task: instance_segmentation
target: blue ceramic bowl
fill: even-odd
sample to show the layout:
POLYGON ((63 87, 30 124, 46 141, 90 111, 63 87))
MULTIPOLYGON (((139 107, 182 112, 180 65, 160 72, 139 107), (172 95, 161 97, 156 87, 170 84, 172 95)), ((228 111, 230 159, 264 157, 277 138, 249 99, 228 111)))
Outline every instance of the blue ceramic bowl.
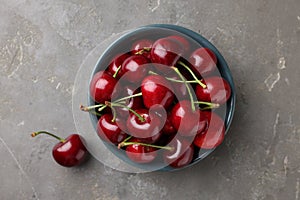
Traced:
MULTIPOLYGON (((186 28, 180 26, 168 24, 154 24, 150 25, 144 26, 128 32, 123 35, 118 39, 111 44, 100 57, 91 75, 90 80, 91 80, 94 74, 101 70, 105 70, 109 63, 115 55, 119 53, 130 52, 130 48, 132 43, 137 40, 147 38, 151 38, 155 39, 170 35, 175 34, 183 35, 193 40, 197 45, 211 49, 217 57, 218 62, 217 65, 220 74, 230 85, 232 93, 230 98, 225 106, 223 117, 225 124, 226 130, 226 134, 231 123, 235 109, 236 93, 232 76, 229 68, 225 60, 221 54, 216 47, 212 44, 205 38, 199 34, 186 28)), ((135 163, 129 159, 126 155, 124 151, 121 151, 111 144, 105 143, 109 150, 113 153, 118 157, 131 165, 142 169, 146 171, 153 171, 152 169, 163 171, 170 171, 179 170, 177 169, 167 166, 159 169, 159 165, 155 163, 147 164, 139 164, 135 163)), ((214 149, 205 150, 195 149, 198 151, 195 155, 192 162, 188 165, 180 169, 190 166, 198 162, 203 159, 211 153, 214 149)), ((93 125, 96 131, 98 119, 98 117, 92 114, 90 116, 93 125)), ((96 104, 90 96, 88 98, 88 103, 90 106, 96 104)))

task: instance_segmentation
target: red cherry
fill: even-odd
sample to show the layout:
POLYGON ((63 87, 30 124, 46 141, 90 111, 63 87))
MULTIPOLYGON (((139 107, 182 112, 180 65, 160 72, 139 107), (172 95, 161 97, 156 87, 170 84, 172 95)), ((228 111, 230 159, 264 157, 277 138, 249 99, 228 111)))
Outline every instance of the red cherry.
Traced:
POLYGON ((208 126, 208 116, 205 111, 198 110, 199 114, 198 123, 197 134, 202 133, 208 126))
POLYGON ((177 133, 177 131, 175 127, 173 125, 171 121, 171 114, 169 113, 167 117, 166 121, 162 130, 162 133, 165 135, 173 135, 177 133))
POLYGON ((131 50, 132 54, 135 54, 142 55, 148 59, 152 58, 151 57, 150 51, 152 47, 153 43, 153 41, 148 39, 144 39, 137 41, 134 43, 133 43, 131 50))
MULTIPOLYGON (((138 144, 133 144, 126 146, 126 153, 128 157, 129 158, 133 161, 137 163, 147 163, 151 162, 156 158, 157 154, 156 149, 152 147, 148 146, 146 146, 136 143, 138 144)), ((133 142, 133 143, 137 142, 141 142, 137 139, 132 139, 128 142, 133 142)))
POLYGON ((153 63, 156 63, 167 66, 174 66, 180 57, 183 53, 183 48, 181 44, 179 42, 172 38, 161 38, 154 42, 154 43, 151 50, 151 59, 153 63))
POLYGON ((145 78, 142 82, 141 90, 143 95, 142 94, 144 104, 146 108, 150 108, 154 105, 159 104, 163 106, 166 109, 171 105, 174 99, 173 89, 171 85, 164 77, 157 75, 150 75, 145 78))
POLYGON ((204 112, 208 120, 208 125, 206 129, 202 132, 196 135, 194 139, 193 143, 200 148, 207 149, 211 149, 216 147, 220 145, 224 139, 225 131, 225 126, 224 122, 218 115, 213 112, 206 111, 204 112))
POLYGON ((133 83, 137 83, 141 81, 146 76, 147 72, 147 68, 150 66, 149 61, 148 59, 143 56, 139 55, 133 55, 129 57, 123 62, 120 72, 119 70, 119 76, 124 76, 123 78, 128 81, 133 83))
POLYGON ((40 134, 46 134, 51 136, 61 141, 55 145, 52 150, 52 154, 55 161, 59 164, 65 167, 70 167, 75 166, 81 164, 86 158, 88 153, 83 143, 83 138, 81 138, 81 136, 77 134, 73 134, 69 136, 65 139, 63 139, 51 133, 44 131, 38 131, 40 132, 35 132, 31 134, 32 138, 40 134))
POLYGON ((100 117, 100 118, 97 125, 97 132, 101 139, 102 139, 105 141, 113 143, 113 144, 117 144, 121 142, 125 139, 126 139, 127 135, 127 134, 120 128, 125 127, 125 125, 121 126, 118 124, 124 123, 126 122, 120 121, 116 122, 115 120, 113 123, 112 118, 113 120, 113 115, 111 114, 105 114, 100 117))
POLYGON ((182 36, 177 35, 174 35, 166 37, 169 38, 174 39, 180 43, 184 49, 185 54, 190 51, 190 44, 188 40, 182 36))
POLYGON ((199 112, 192 111, 191 102, 187 100, 184 100, 179 102, 175 105, 171 111, 171 121, 173 125, 179 133, 183 136, 193 136, 197 134, 199 124, 199 112))
POLYGON ((163 125, 159 115, 156 114, 152 112, 151 113, 146 109, 139 109, 135 112, 139 115, 145 120, 141 122, 141 120, 138 116, 134 114, 130 114, 130 115, 127 121, 127 127, 130 134, 135 137, 140 138, 149 138, 154 136, 158 134, 160 134, 160 130, 161 130, 163 125))
POLYGON ((216 56, 210 49, 206 48, 199 48, 195 50, 190 57, 189 61, 193 67, 196 74, 202 76, 202 77, 207 75, 209 74, 216 69, 217 58, 216 56))
POLYGON ((99 103, 103 103, 106 101, 110 101, 115 86, 117 82, 114 78, 105 72, 103 71, 98 71, 93 77, 90 84, 90 94, 93 99, 97 102, 99 103))
POLYGON ((193 145, 189 142, 183 139, 174 138, 168 145, 169 146, 174 148, 171 150, 165 150, 164 154, 163 155, 165 163, 171 166, 171 167, 178 168, 188 165, 192 161, 193 157, 194 151, 193 145))
POLYGON ((124 54, 118 54, 110 63, 107 69, 107 71, 112 77, 115 73, 117 78, 120 78, 120 74, 116 73, 119 69, 119 68, 122 64, 122 63, 131 55, 126 53, 124 54))
POLYGON ((204 83, 205 83, 207 87, 205 88, 204 88, 199 85, 196 86, 196 95, 199 101, 203 101, 221 104, 227 103, 226 102, 230 97, 231 93, 231 89, 229 84, 226 80, 221 77, 213 76, 215 77, 209 77, 204 79, 204 83))

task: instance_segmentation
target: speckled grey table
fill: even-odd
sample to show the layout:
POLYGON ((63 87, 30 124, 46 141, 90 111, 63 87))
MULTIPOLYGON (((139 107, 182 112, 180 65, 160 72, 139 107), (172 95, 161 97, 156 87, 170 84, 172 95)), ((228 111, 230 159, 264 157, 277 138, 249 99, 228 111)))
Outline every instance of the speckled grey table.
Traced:
POLYGON ((207 1, 203 0, 181 1, 152 0, 146 1, 92 1, 74 0, 70 1, 56 0, 0 0, 0 127, 0 196, 0 200, 23 199, 74 199, 114 199, 214 199, 265 200, 300 200, 300 106, 298 105, 300 96, 300 42, 300 0, 294 0, 219 0, 207 1), (28 134, 34 130, 45 129, 59 133, 64 136, 76 131, 72 115, 71 97, 74 80, 77 70, 85 57, 97 44, 112 34, 128 29, 151 23, 170 23, 184 26, 200 33, 216 45, 227 60, 234 76, 237 89, 237 107, 233 123, 225 141, 213 154, 200 163, 187 169, 173 173, 128 174, 116 171, 104 166, 94 159, 80 167, 69 169, 58 166, 52 159, 51 152, 54 141, 48 137, 39 137, 32 139, 28 134))

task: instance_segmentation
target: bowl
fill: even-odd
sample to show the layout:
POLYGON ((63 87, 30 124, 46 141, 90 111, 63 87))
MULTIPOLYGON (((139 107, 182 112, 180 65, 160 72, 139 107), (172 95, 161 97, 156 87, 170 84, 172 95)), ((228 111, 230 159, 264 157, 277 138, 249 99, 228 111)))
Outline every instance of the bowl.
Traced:
MULTIPOLYGON (((116 54, 130 52, 132 43, 140 39, 149 38, 154 40, 172 35, 178 35, 183 36, 188 39, 194 48, 201 47, 209 48, 216 56, 218 61, 217 64, 218 74, 222 77, 229 83, 231 90, 231 95, 226 104, 216 111, 223 119, 225 124, 225 134, 227 134, 229 128, 233 117, 235 107, 236 93, 232 76, 229 68, 224 58, 217 48, 201 35, 191 30, 180 26, 168 24, 153 24, 127 31, 121 34, 103 51, 94 67, 94 68, 90 74, 89 84, 93 77, 98 71, 105 70, 116 54)), ((129 159, 124 151, 121 151, 113 145, 104 141, 102 141, 106 148, 114 154, 117 157, 129 165, 134 167, 143 171, 172 171, 185 168, 194 165, 212 153, 216 149, 203 149, 195 148, 196 152, 191 163, 181 168, 175 168, 165 165, 161 165, 161 161, 154 162, 150 164, 139 164, 129 159)), ((96 134, 97 125, 99 118, 95 115, 90 113, 90 121, 96 131, 92 134, 96 134)), ((92 106, 96 104, 88 92, 88 105, 92 106)))

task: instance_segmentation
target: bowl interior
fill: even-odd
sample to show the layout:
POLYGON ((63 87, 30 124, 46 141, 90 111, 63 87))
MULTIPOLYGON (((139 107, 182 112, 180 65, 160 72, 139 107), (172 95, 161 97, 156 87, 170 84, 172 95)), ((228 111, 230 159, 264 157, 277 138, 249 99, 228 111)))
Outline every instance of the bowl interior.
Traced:
MULTIPOLYGON (((194 46, 195 43, 195 47, 206 47, 210 49, 214 52, 217 57, 218 61, 217 66, 220 74, 223 78, 227 80, 231 88, 232 93, 230 98, 225 106, 221 110, 220 108, 221 115, 225 122, 226 134, 232 121, 235 105, 235 89, 232 76, 225 60, 215 46, 214 46, 206 39, 199 34, 194 32, 190 30, 179 26, 166 24, 155 24, 146 26, 130 31, 111 44, 101 56, 98 61, 91 75, 90 80, 91 80, 94 74, 101 70, 105 70, 114 56, 120 53, 130 52, 131 44, 136 41, 142 39, 146 38, 155 40, 159 38, 165 37, 171 35, 182 35, 189 39, 194 46)), ((150 171, 153 169, 158 170, 169 171, 178 170, 168 166, 161 166, 159 161, 148 164, 138 164, 130 160, 123 151, 118 150, 115 146, 107 143, 104 143, 108 148, 112 152, 121 159, 130 164, 136 167, 150 171)), ((204 158, 211 153, 214 149, 207 150, 201 149, 195 149, 199 152, 194 156, 192 163, 187 166, 190 166, 198 162, 204 158)), ((98 117, 90 113, 91 120, 93 125, 96 131, 98 117)), ((88 94, 88 105, 96 105, 92 98, 88 94)))

